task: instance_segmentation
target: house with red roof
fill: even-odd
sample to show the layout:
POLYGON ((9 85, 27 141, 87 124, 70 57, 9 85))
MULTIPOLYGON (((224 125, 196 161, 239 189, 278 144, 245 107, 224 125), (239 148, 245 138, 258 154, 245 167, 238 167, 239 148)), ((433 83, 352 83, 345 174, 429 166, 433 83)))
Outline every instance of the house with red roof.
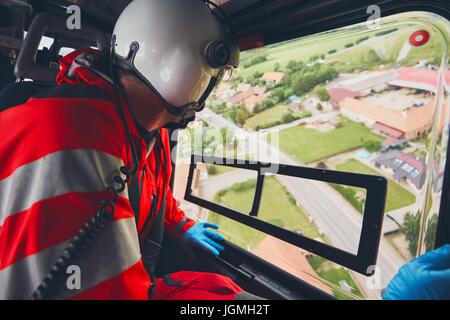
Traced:
POLYGON ((278 84, 281 82, 285 75, 283 72, 265 72, 262 77, 262 80, 266 81, 266 83, 269 83, 278 84))
POLYGON ((346 98, 354 98, 360 96, 359 92, 345 88, 335 87, 331 87, 333 88, 328 88, 327 90, 330 96, 330 102, 332 106, 335 110, 339 108, 339 103, 346 98))
POLYGON ((228 100, 229 104, 234 105, 234 106, 243 104, 249 112, 253 112, 254 107, 259 103, 261 103, 268 95, 266 86, 254 86, 256 87, 251 87, 247 90, 236 95, 232 97, 228 100))

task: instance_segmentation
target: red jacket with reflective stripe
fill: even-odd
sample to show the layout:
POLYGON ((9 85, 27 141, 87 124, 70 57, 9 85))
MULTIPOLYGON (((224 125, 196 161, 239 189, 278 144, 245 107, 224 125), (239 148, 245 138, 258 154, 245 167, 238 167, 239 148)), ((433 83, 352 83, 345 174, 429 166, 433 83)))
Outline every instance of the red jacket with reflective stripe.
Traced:
MULTIPOLYGON (((165 225, 169 233, 175 238, 190 228, 195 222, 186 218, 183 212, 179 209, 168 185, 172 172, 167 130, 159 129, 165 152, 159 154, 153 149, 147 158, 147 144, 139 135, 124 98, 118 105, 115 90, 109 83, 89 69, 80 66, 70 69, 75 58, 84 51, 99 56, 99 52, 90 49, 76 51, 61 59, 61 70, 57 77, 58 87, 46 91, 30 99, 28 103, 0 112, 0 299, 24 299, 29 298, 58 257, 86 220, 98 211, 101 200, 113 198, 105 187, 115 184, 112 179, 122 165, 132 167, 132 153, 126 130, 117 108, 122 109, 133 140, 140 155, 137 176, 142 187, 138 224, 128 198, 128 188, 120 194, 114 217, 80 261, 81 288, 63 290, 61 298, 90 299, 146 299, 151 281, 142 263, 139 243, 143 241, 151 228, 150 209, 152 196, 166 194, 165 225), (159 155, 164 165, 159 166, 158 181, 155 181, 155 160, 159 155)), ((162 197, 159 197, 158 210, 162 207, 162 197)))

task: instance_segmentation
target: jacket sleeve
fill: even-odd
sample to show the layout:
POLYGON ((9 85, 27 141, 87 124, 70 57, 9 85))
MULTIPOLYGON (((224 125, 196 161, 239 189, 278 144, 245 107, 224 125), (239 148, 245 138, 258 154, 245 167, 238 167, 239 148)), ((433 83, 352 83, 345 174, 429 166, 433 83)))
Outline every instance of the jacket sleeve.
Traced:
MULTIPOLYGON (((100 208, 100 200, 113 199, 111 192, 106 190, 107 186, 114 184, 113 176, 120 174, 119 168, 127 161, 123 147, 126 136, 118 131, 120 118, 114 116, 114 110, 108 101, 69 99, 55 99, 33 98, 28 104, 12 109, 7 118, 0 118, 1 154, 9 154, 0 168, 0 196, 2 208, 8 209, 0 222, 0 299, 28 299, 39 285, 72 239, 100 208), (8 126, 8 131, 1 125, 15 123, 8 126)), ((138 291, 147 294, 149 282, 140 261, 140 254, 134 216, 125 190, 119 195, 113 219, 107 223, 84 252, 77 265, 86 276, 80 289, 68 290, 62 288, 58 298, 72 298, 89 293, 98 298, 108 299, 111 295, 119 292, 122 298, 130 298, 128 285, 124 280, 138 277, 145 280, 131 281, 129 286, 141 283, 148 287, 138 291), (102 286, 116 289, 99 291, 102 286)))
POLYGON ((166 193, 166 203, 165 222, 166 228, 168 232, 173 238, 177 238, 188 230, 195 224, 195 220, 188 218, 182 210, 178 207, 177 200, 173 196, 171 189, 168 186, 166 193))
MULTIPOLYGON (((173 238, 177 238, 187 231, 195 224, 195 220, 189 218, 185 215, 184 211, 180 209, 169 185, 167 185, 166 190, 166 200, 165 221, 165 225, 168 232, 173 238)), ((167 129, 161 129, 160 132, 163 143, 165 150, 167 164, 166 173, 165 171, 167 181, 170 181, 172 172, 172 165, 171 161, 170 150, 169 137, 167 129)))

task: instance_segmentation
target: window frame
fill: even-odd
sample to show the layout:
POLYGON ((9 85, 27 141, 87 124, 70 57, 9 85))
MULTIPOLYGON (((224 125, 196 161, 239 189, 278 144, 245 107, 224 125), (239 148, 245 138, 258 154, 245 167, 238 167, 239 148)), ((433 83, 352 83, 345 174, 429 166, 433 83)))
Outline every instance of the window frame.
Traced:
POLYGON ((213 211, 226 217, 284 241, 367 276, 374 275, 380 241, 382 234, 382 230, 387 189, 387 179, 379 176, 346 172, 280 164, 271 164, 258 162, 242 161, 242 163, 234 163, 233 159, 228 159, 213 157, 208 157, 192 154, 191 158, 188 179, 184 199, 199 206, 213 211), (266 168, 278 168, 274 174, 307 179, 313 181, 319 181, 339 184, 366 189, 367 194, 365 203, 357 253, 354 254, 282 228, 261 220, 257 219, 265 176, 265 172, 270 173, 266 168), (194 174, 197 164, 203 162, 248 170, 257 171, 257 183, 251 211, 249 215, 244 214, 235 210, 225 207, 194 195, 192 188, 194 174))

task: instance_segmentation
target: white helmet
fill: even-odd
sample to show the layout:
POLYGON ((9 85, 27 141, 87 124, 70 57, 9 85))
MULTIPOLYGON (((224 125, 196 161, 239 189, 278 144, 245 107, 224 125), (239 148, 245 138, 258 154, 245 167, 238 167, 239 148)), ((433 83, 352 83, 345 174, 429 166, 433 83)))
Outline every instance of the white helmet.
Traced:
POLYGON ((114 28, 112 48, 116 64, 132 73, 149 86, 160 97, 168 111, 176 115, 185 115, 188 110, 198 111, 202 109, 207 98, 225 70, 238 66, 239 60, 239 49, 231 34, 224 13, 219 10, 213 13, 209 6, 210 2, 201 0, 134 0, 122 12, 114 28))

